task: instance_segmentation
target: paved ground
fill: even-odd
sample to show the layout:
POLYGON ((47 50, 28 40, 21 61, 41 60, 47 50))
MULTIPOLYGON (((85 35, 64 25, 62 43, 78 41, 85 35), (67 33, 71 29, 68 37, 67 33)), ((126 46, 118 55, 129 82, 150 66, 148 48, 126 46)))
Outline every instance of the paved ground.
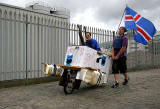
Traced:
MULTIPOLYGON (((113 81, 113 75, 109 75, 109 81, 107 85, 103 87, 94 87, 88 86, 85 84, 81 85, 81 86, 80 90, 76 91, 71 95, 65 95, 61 86, 58 86, 58 82, 54 82, 42 84, 27 86, 18 87, 10 88, 0 89, 0 109, 160 109, 160 69, 155 69, 153 70, 149 70, 137 72, 133 72, 129 73, 130 77, 129 85, 127 86, 120 85, 120 87, 116 89, 114 89, 110 88, 111 85, 113 81)), ((120 76, 120 81, 122 82, 124 77, 120 76)))

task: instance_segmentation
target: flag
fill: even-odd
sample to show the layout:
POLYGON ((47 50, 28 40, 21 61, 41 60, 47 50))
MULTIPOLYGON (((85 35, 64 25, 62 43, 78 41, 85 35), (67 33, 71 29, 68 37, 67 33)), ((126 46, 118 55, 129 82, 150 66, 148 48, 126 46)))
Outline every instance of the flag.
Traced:
POLYGON ((156 32, 156 28, 154 26, 152 22, 143 17, 139 14, 133 10, 128 7, 126 7, 125 14, 125 25, 126 29, 133 29, 135 30, 134 39, 137 42, 141 43, 145 45, 149 42, 147 41, 150 41, 156 32))

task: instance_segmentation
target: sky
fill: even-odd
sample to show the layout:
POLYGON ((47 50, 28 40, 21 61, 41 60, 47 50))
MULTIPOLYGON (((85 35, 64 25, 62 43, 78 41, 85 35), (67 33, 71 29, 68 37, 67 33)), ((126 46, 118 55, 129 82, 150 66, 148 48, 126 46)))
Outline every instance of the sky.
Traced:
MULTIPOLYGON (((4 3, 13 5, 21 7, 25 7, 28 3, 39 1, 44 2, 50 6, 53 7, 63 7, 69 9, 71 14, 70 16, 71 20, 72 23, 85 25, 86 26, 98 27, 99 28, 111 30, 117 30, 121 20, 122 15, 126 6, 126 4, 131 8, 140 14, 144 17, 151 21, 155 26, 158 31, 160 31, 160 0, 0 0, 1 3, 4 3)), ((121 25, 122 26, 124 26, 124 20, 123 18, 121 25)))

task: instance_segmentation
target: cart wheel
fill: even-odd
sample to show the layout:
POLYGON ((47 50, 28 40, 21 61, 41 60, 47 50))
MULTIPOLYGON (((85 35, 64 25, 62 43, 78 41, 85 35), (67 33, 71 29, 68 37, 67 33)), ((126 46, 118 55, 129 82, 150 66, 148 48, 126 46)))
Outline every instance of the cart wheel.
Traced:
POLYGON ((64 86, 64 90, 65 94, 72 94, 73 90, 73 86, 74 80, 73 82, 73 77, 72 76, 74 75, 71 75, 71 70, 67 70, 67 74, 66 79, 64 86))
POLYGON ((72 94, 73 90, 74 91, 73 87, 73 83, 71 82, 68 83, 67 81, 64 86, 64 90, 65 94, 72 94))

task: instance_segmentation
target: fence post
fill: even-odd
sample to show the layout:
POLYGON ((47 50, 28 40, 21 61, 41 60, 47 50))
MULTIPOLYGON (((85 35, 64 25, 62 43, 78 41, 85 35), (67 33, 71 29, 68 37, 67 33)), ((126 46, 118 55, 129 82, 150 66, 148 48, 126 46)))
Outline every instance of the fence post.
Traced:
POLYGON ((113 41, 115 36, 115 31, 113 31, 113 41))
POLYGON ((28 52, 27 53, 28 49, 28 46, 27 48, 28 44, 27 43, 28 43, 27 39, 28 41, 28 14, 26 14, 26 79, 25 85, 29 84, 28 83, 28 68, 27 64, 28 66, 28 61, 27 60, 28 60, 27 56, 28 52))
POLYGON ((39 43, 40 43, 39 37, 40 37, 39 31, 40 33, 40 26, 39 28, 40 24, 40 18, 38 16, 38 28, 37 26, 38 30, 38 34, 37 32, 38 38, 38 44, 37 42, 38 46, 38 77, 40 77, 40 66, 39 65, 40 61, 39 60, 40 58, 39 53, 40 49, 39 45, 40 47, 39 43))
MULTIPOLYGON (((137 50, 138 46, 137 47, 137 42, 135 40, 135 66, 137 69, 138 65, 138 59, 136 58, 138 58, 137 54, 137 50)), ((135 34, 133 30, 133 37, 134 39, 134 34, 135 34)))
POLYGON ((153 64, 151 66, 155 67, 154 66, 154 46, 153 42, 154 42, 152 37, 152 54, 151 52, 152 55, 151 56, 152 60, 151 58, 152 62, 151 63, 153 64))

